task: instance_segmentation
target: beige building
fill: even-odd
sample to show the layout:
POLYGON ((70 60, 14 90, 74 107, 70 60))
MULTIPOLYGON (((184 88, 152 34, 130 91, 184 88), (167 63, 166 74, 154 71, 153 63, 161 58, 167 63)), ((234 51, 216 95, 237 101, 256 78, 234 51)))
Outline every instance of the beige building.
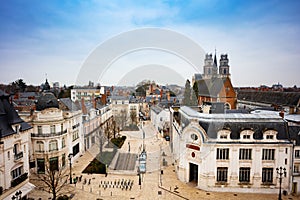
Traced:
POLYGON ((9 96, 0 90, 0 199, 10 200, 14 197, 21 198, 26 198, 28 193, 35 187, 29 181, 29 152, 29 136, 32 131, 32 127, 21 119, 10 102, 9 101, 9 96))
POLYGON ((32 112, 30 116, 28 116, 26 120, 33 127, 31 135, 30 158, 29 156, 31 168, 38 173, 44 173, 47 160, 49 160, 51 167, 58 168, 64 168, 68 163, 68 157, 71 157, 72 161, 79 157, 84 151, 82 127, 82 113, 70 99, 63 99, 57 100, 52 93, 43 93, 37 102, 36 111, 32 112))

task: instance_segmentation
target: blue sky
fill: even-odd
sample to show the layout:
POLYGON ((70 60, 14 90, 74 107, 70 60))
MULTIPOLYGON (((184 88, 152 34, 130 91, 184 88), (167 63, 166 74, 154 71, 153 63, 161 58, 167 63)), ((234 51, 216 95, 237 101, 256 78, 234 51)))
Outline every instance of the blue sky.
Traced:
MULTIPOLYGON (((232 79, 234 86, 258 86, 262 84, 270 85, 279 82, 286 86, 300 85, 299 71, 300 49, 300 1, 294 0, 288 1, 270 0, 262 1, 258 0, 246 1, 230 0, 158 1, 67 1, 11 0, 1 2, 0 9, 0 83, 9 83, 19 78, 23 78, 27 84, 39 84, 44 82, 46 72, 50 82, 58 82, 69 85, 76 83, 76 78, 84 61, 95 48, 108 39, 123 32, 138 28, 151 27, 165 28, 185 35, 195 41, 207 52, 213 52, 216 47, 218 56, 222 53, 228 53, 230 61, 232 79)), ((110 77, 100 83, 115 85, 122 78, 110 77)), ((192 72, 183 79, 191 78, 192 72)), ((120 63, 125 67, 124 62, 120 63)), ((121 67, 115 64, 116 68, 121 67)))

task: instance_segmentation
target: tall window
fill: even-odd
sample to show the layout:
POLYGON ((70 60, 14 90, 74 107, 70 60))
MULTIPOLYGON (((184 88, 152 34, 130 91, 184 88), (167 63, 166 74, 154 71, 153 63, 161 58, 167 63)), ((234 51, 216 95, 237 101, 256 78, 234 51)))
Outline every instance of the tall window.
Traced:
POLYGON ((294 167, 294 173, 300 173, 300 164, 295 164, 294 167))
POLYGON ((263 168, 262 171, 262 182, 265 184, 272 184, 273 182, 273 168, 263 168))
POLYGON ((252 158, 252 149, 240 149, 239 152, 239 159, 242 160, 251 160, 252 158))
POLYGON ((275 150, 276 149, 263 149, 262 158, 262 160, 274 160, 275 150))
POLYGON ((217 148, 217 153, 216 158, 220 160, 228 160, 229 158, 229 149, 227 148, 222 149, 224 148, 217 148))
POLYGON ((42 134, 42 126, 38 126, 37 128, 38 130, 38 134, 42 134))
POLYGON ((62 147, 63 149, 66 145, 65 142, 65 138, 63 136, 62 141, 62 147))
POLYGON ((250 181, 250 168, 242 167, 239 169, 239 180, 240 182, 244 182, 249 183, 250 181))
POLYGON ((217 182, 227 182, 228 168, 226 167, 218 167, 217 170, 217 182))
POLYGON ((53 171, 58 170, 58 157, 53 157, 49 159, 50 170, 53 171))
POLYGON ((57 141, 55 140, 51 140, 49 143, 49 151, 54 151, 58 150, 57 141))
POLYGON ((66 153, 62 154, 62 167, 65 167, 66 163, 66 158, 65 154, 66 153))
POLYGON ((17 178, 23 174, 23 166, 21 166, 11 171, 11 173, 12 179, 16 179, 17 178))
POLYGON ((61 123, 61 132, 62 134, 64 130, 63 129, 63 123, 61 123))
POLYGON ((74 141, 79 138, 79 134, 78 131, 74 131, 76 132, 73 132, 72 137, 73 141, 74 141))
POLYGON ((50 125, 50 133, 53 134, 56 132, 55 129, 55 125, 50 125))
POLYGON ((36 151, 39 152, 44 152, 44 142, 40 141, 37 141, 36 144, 37 144, 37 148, 36 151))
POLYGON ((300 150, 295 150, 295 158, 299 159, 300 157, 300 150))

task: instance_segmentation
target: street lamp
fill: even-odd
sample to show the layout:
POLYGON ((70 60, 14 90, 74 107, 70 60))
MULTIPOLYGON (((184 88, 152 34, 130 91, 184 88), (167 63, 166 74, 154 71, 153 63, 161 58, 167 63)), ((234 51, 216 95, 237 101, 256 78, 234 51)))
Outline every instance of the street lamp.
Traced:
POLYGON ((70 184, 72 184, 72 164, 71 159, 73 155, 71 152, 68 156, 70 167, 70 184))
POLYGON ((286 168, 279 167, 281 168, 276 168, 277 173, 279 176, 279 187, 280 185, 279 189, 279 193, 278 200, 282 200, 281 195, 281 188, 282 180, 283 176, 286 177, 286 168))

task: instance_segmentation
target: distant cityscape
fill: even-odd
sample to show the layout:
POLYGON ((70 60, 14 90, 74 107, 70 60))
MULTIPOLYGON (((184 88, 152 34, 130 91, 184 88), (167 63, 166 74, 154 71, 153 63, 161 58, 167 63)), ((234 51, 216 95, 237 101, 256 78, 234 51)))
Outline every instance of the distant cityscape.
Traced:
MULTIPOLYGON (((52 199, 61 198, 69 198, 66 188, 70 187, 74 190, 83 190, 87 181, 80 178, 96 173, 105 174, 104 178, 99 177, 99 188, 104 187, 120 187, 139 192, 143 184, 148 184, 142 181, 141 174, 150 175, 153 171, 162 177, 163 169, 171 168, 175 173, 177 180, 183 183, 191 183, 185 187, 217 193, 222 192, 264 194, 277 195, 298 195, 300 191, 300 90, 297 86, 285 87, 279 83, 269 86, 262 85, 257 87, 237 87, 232 85, 228 55, 222 53, 218 63, 216 55, 206 54, 203 67, 203 74, 197 74, 187 79, 184 87, 173 85, 159 85, 153 80, 143 80, 134 87, 122 86, 105 86, 90 81, 84 86, 61 86, 59 82, 52 82, 47 79, 39 86, 27 85, 25 80, 19 79, 8 85, 0 84, 0 199, 34 199, 41 190, 45 196, 52 194, 52 199), (104 182, 108 172, 120 177, 124 174, 133 174, 132 179, 138 174, 138 181, 104 182), (81 164, 84 170, 73 174, 71 170, 76 170, 81 157, 91 155, 98 163, 91 167, 81 164), (151 145, 145 145, 146 135, 151 139, 151 144, 165 148, 163 155, 170 157, 163 158, 162 154, 151 159, 151 145), (77 184, 83 187, 78 189, 77 184)), ((177 186, 173 189, 163 189, 170 195, 179 195, 177 186)), ((100 192, 94 194, 91 184, 90 195, 100 196, 100 192)), ((163 187, 162 182, 158 188, 159 192, 163 187)))

